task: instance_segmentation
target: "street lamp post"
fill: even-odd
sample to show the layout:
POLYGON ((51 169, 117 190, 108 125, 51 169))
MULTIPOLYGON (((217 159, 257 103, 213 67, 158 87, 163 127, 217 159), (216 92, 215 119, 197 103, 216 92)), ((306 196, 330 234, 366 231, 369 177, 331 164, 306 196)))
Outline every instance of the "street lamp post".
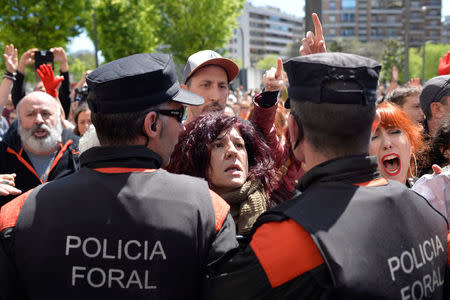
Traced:
POLYGON ((423 33, 423 37, 422 62, 422 83, 426 82, 425 81, 425 73, 426 55, 426 24, 425 17, 427 9, 427 7, 423 5, 421 9, 423 13, 423 20, 424 24, 423 33))
POLYGON ((405 0, 405 20, 404 18, 405 26, 405 50, 404 54, 405 60, 405 64, 404 81, 407 82, 409 81, 409 30, 410 26, 409 22, 410 18, 410 0, 405 0))

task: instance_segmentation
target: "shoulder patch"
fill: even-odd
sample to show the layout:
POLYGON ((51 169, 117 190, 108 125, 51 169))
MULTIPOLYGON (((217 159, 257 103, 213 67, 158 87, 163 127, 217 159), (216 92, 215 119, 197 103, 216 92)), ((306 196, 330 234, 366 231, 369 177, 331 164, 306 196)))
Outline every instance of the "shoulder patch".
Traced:
POLYGON ((214 192, 210 190, 210 194, 212 203, 213 204, 215 219, 216 231, 220 230, 226 218, 229 211, 230 207, 226 201, 217 194, 214 192))
POLYGON ((1 207, 0 212, 0 231, 10 227, 15 227, 19 215, 22 207, 25 201, 29 195, 34 189, 28 191, 15 198, 1 207))
POLYGON ((269 222, 262 225, 256 230, 250 243, 250 245, 264 270, 273 289, 311 270, 324 263, 324 261, 317 247, 308 232, 292 219, 280 222, 269 222))

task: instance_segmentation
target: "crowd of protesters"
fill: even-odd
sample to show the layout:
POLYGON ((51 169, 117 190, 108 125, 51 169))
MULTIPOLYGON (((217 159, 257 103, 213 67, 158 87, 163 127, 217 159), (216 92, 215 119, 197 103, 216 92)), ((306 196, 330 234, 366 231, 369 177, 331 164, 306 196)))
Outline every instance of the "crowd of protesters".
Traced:
POLYGON ((50 48, 51 63, 37 64, 39 49, 29 49, 22 54, 11 44, 5 47, 4 56, 6 69, 0 84, 0 243, 0 298, 11 299, 101 298, 158 299, 442 299, 450 296, 449 218, 450 214, 450 52, 440 59, 436 76, 421 84, 417 78, 399 87, 397 69, 393 67, 392 80, 387 89, 378 82, 381 65, 372 59, 344 53, 327 53, 319 18, 313 13, 315 32, 307 32, 297 57, 277 62, 277 66, 265 72, 259 89, 229 88, 240 71, 236 63, 209 49, 193 53, 186 62, 181 83, 177 79, 171 56, 163 54, 137 54, 108 63, 93 71, 87 70, 80 82, 71 85, 66 52, 60 47, 50 48), (25 90, 25 72, 33 64, 38 81, 31 92, 25 90), (54 62, 59 65, 60 75, 54 75, 54 62))

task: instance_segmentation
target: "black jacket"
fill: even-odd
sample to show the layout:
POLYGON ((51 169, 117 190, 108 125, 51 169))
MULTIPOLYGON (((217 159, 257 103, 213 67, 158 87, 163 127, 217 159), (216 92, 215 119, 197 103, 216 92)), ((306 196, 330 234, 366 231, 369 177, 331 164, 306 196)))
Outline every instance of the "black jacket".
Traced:
POLYGON ((5 205, 0 212, 0 217, 3 251, 0 255, 0 295, 13 295, 9 299, 24 297, 29 299, 199 299, 206 268, 237 246, 234 223, 229 213, 229 205, 216 194, 210 191, 206 181, 189 176, 172 174, 160 169, 161 157, 143 146, 123 147, 97 147, 89 149, 81 155, 81 169, 76 173, 43 185, 5 205))
POLYGON ((328 161, 308 171, 300 181, 301 194, 260 216, 254 227, 254 232, 249 246, 244 246, 227 261, 218 263, 209 270, 209 299, 414 299, 443 299, 444 289, 448 286, 447 275, 447 244, 448 226, 445 219, 423 198, 400 183, 379 178, 376 157, 355 156, 328 161))
MULTIPOLYGON (((25 192, 43 183, 36 173, 31 162, 23 148, 20 137, 16 129, 13 132, 9 131, 4 140, 0 142, 0 174, 5 174, 16 173, 15 184, 18 189, 25 192)), ((59 147, 58 153, 54 160, 52 167, 47 177, 46 181, 50 181, 63 176, 70 174, 79 169, 79 158, 78 145, 79 137, 73 134, 70 130, 64 129, 62 135, 62 141, 59 147)), ((15 196, 0 196, 0 206, 12 200, 15 196)))

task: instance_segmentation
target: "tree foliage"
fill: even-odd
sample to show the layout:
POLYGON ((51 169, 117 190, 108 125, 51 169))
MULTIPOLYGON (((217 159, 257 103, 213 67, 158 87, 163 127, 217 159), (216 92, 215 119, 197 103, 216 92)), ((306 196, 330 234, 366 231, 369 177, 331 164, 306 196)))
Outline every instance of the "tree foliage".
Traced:
POLYGON ((107 62, 113 60, 136 53, 153 52, 158 44, 158 40, 155 34, 159 22, 159 18, 152 1, 146 0, 97 0, 93 5, 93 9, 88 19, 87 30, 90 38, 94 41, 94 32, 93 13, 96 12, 97 32, 98 47, 102 52, 107 62))
POLYGON ((161 16, 161 20, 158 24, 158 36, 162 44, 168 46, 163 50, 173 54, 176 61, 181 64, 184 64, 189 56, 194 53, 201 50, 208 49, 216 50, 223 47, 228 42, 232 35, 232 30, 236 25, 236 19, 242 11, 245 0, 147 0, 156 5, 158 15, 161 16))
MULTIPOLYGON (((425 51, 425 82, 433 77, 438 76, 438 70, 439 58, 443 57, 450 49, 450 44, 435 44, 427 43, 425 51)), ((410 77, 422 78, 423 54, 424 49, 422 47, 418 48, 411 48, 409 54, 410 73, 410 77)))
POLYGON ((84 73, 88 70, 95 70, 95 58, 94 54, 88 51, 78 51, 80 52, 73 53, 68 55, 68 63, 70 67, 71 82, 78 82, 82 77, 84 73))
POLYGON ((262 59, 257 62, 256 67, 261 70, 268 70, 272 67, 277 67, 277 62, 278 56, 274 54, 271 54, 267 55, 262 59))
POLYGON ((403 84, 404 78, 404 67, 405 63, 404 52, 405 47, 403 42, 398 40, 390 39, 383 42, 383 55, 381 60, 382 68, 380 76, 380 80, 392 81, 392 70, 394 66, 398 69, 398 81, 403 84))
POLYGON ((13 43, 19 51, 19 55, 31 48, 47 49, 59 46, 64 48, 70 38, 78 35, 85 24, 85 16, 88 6, 88 0, 60 0, 56 1, 34 0, 12 0, 10 1, 2 1, 2 5, 0 5, 0 45, 2 52, 6 44, 13 43))

